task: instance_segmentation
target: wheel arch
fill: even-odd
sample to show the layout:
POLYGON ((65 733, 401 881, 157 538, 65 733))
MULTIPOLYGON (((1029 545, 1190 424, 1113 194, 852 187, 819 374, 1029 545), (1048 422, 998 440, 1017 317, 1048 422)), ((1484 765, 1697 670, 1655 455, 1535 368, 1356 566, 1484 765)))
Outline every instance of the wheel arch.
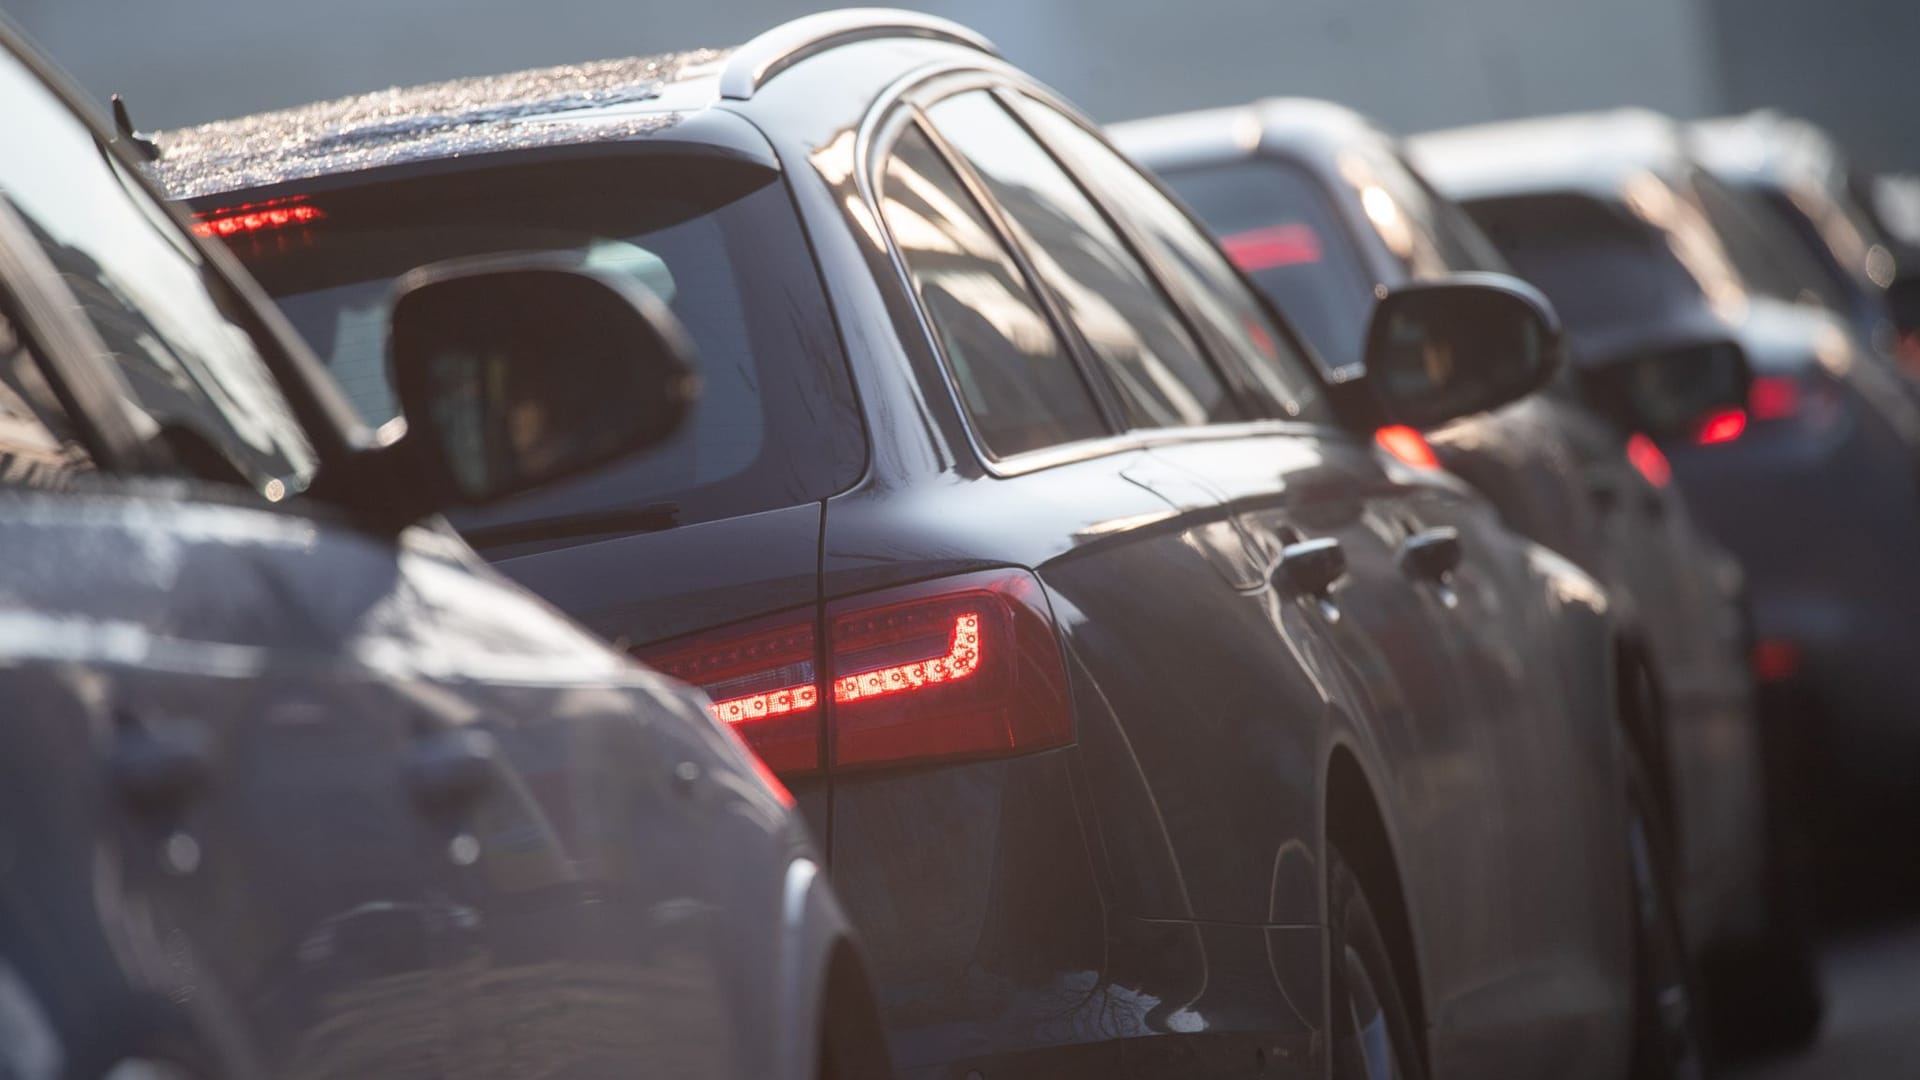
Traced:
POLYGON ((1330 753, 1325 776, 1324 837, 1326 846, 1338 846, 1375 909, 1398 980, 1405 990, 1425 1071, 1431 1076, 1428 1009, 1418 946, 1406 889, 1391 835, 1372 781, 1354 749, 1339 743, 1330 753))

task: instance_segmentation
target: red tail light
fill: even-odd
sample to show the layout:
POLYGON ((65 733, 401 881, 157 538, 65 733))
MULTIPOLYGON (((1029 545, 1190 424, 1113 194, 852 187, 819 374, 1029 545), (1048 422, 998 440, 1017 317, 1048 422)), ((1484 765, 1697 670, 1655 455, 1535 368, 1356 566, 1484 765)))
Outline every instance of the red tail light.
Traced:
POLYGON ((1412 427, 1397 425, 1381 428, 1376 433, 1375 440, 1379 446, 1401 462, 1415 468, 1438 470, 1441 466, 1431 446, 1420 432, 1412 427))
POLYGON ((1651 485, 1657 488, 1666 488, 1671 481, 1672 471, 1668 459, 1651 438, 1636 432, 1628 438, 1625 451, 1630 462, 1651 485))
POLYGON ((1710 414, 1700 423, 1695 436, 1696 443, 1703 446, 1728 443, 1738 439, 1745 431, 1749 417, 1744 409, 1729 409, 1710 414))
POLYGON ((326 215, 317 207, 307 204, 304 196, 294 196, 195 214, 194 232, 202 236, 226 239, 236 236, 311 224, 324 219, 326 215))
POLYGON ((1800 651, 1795 643, 1779 640, 1761 640, 1752 647, 1751 662, 1754 675, 1759 682, 1770 683, 1785 681, 1798 673, 1800 664, 1800 651))
POLYGON ((642 659, 662 672, 700 687, 708 694, 715 718, 731 726, 775 773, 793 775, 816 771, 821 767, 822 724, 816 668, 815 634, 810 613, 781 616, 652 649, 635 651, 642 659))
POLYGON ((1071 740, 1071 713, 1064 666, 1044 597, 1036 580, 1024 571, 994 571, 951 578, 836 601, 828 607, 830 677, 824 679, 815 671, 813 630, 789 617, 638 651, 638 656, 665 672, 700 686, 712 697, 715 716, 733 727, 776 773, 789 776, 820 768, 823 739, 832 747, 826 756, 835 767, 849 768, 1021 753, 1065 744, 1071 740), (823 682, 831 689, 821 709, 823 682))
POLYGON ((1230 234, 1221 238, 1221 246, 1232 261, 1245 272, 1252 272, 1285 266, 1318 263, 1322 257, 1322 246, 1316 232, 1307 224, 1293 223, 1230 234))
POLYGON ((1793 379, 1776 376, 1755 377, 1749 386, 1748 399, 1748 411, 1753 421, 1772 421, 1792 418, 1799 412, 1802 404, 1800 384, 1793 379))

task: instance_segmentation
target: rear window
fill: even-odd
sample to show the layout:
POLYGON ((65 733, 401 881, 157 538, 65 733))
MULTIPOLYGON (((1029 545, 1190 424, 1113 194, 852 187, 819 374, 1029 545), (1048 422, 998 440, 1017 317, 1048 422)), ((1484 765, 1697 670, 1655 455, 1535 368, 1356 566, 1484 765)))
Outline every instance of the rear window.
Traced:
POLYGON ((863 469, 865 441, 822 287, 783 184, 763 168, 636 154, 624 159, 477 170, 315 195, 299 203, 318 212, 303 224, 235 236, 228 242, 333 372, 364 420, 378 426, 398 413, 388 377, 385 325, 394 280, 409 269, 446 259, 514 251, 571 252, 587 265, 630 275, 660 296, 684 323, 696 347, 703 392, 684 428, 661 446, 573 481, 454 519, 479 544, 588 535, 735 516, 822 498, 850 485, 863 469))
POLYGON ((1475 202, 1465 207, 1519 274, 1544 291, 1568 327, 1583 332, 1690 311, 1706 301, 1707 291, 1661 232, 1608 203, 1584 196, 1540 196, 1475 202))
POLYGON ((1230 258, 1261 288, 1313 347, 1328 368, 1336 371, 1360 367, 1363 360, 1363 339, 1373 303, 1373 283, 1325 191, 1307 173, 1290 165, 1265 160, 1169 172, 1162 177, 1220 239, 1230 258))

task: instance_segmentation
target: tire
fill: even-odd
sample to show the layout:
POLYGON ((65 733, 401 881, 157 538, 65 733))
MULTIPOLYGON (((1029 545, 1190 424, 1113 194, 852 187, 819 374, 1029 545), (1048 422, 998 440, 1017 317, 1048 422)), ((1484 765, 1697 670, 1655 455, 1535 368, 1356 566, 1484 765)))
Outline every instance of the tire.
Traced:
POLYGON ((1682 934, 1674 892, 1674 858, 1660 812, 1642 765, 1629 753, 1626 766, 1628 791, 1627 852, 1632 890, 1634 964, 1634 1041, 1631 1080, 1701 1080, 1712 1075, 1696 984, 1682 934))
POLYGON ((1816 904, 1809 866, 1814 843, 1805 826, 1814 803, 1802 786, 1800 770, 1808 751, 1792 737, 1803 730, 1804 704, 1796 698, 1780 701, 1777 690, 1760 713, 1768 797, 1766 922, 1762 931, 1751 939, 1724 944, 1709 951, 1703 963, 1710 1031, 1716 1053, 1724 1059, 1770 1056, 1804 1048, 1817 1037, 1826 1007, 1816 951, 1816 904))
POLYGON ((1329 845, 1328 919, 1332 1031, 1332 1076, 1337 1080, 1424 1080, 1426 1073, 1418 1032, 1412 1022, 1406 1000, 1367 893, 1336 845, 1329 845))

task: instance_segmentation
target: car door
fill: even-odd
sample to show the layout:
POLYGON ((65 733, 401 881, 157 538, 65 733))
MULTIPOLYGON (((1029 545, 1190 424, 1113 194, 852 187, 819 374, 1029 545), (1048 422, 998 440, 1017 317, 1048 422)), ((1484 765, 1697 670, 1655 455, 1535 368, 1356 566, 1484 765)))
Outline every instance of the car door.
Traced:
MULTIPOLYGON (((1575 733, 1556 697, 1564 691, 1532 548, 1501 526, 1493 510, 1450 476, 1403 467, 1342 432, 1325 426, 1296 434, 1273 431, 1157 449, 1220 487, 1250 532, 1275 549, 1319 537, 1336 541, 1347 554, 1348 579, 1329 593, 1328 627, 1373 703, 1405 828, 1403 851, 1426 922, 1423 963, 1433 979, 1434 1017, 1456 1039, 1520 1056, 1544 1052, 1571 1029, 1604 1030, 1617 988, 1611 959, 1595 955, 1598 931, 1618 910, 1580 894, 1601 882, 1597 846, 1612 833, 1594 826, 1616 801, 1612 792, 1586 792, 1570 806, 1552 807, 1551 783, 1587 786, 1593 749, 1607 745, 1605 731, 1575 733), (1311 446, 1306 468, 1287 464, 1303 456, 1289 448, 1311 446)), ((1263 386, 1280 385, 1273 416, 1292 418, 1284 389, 1308 381, 1302 354, 1279 352, 1293 338, 1270 325, 1252 292, 1184 214, 1135 170, 1069 117, 1035 102, 1022 110, 1056 146, 1065 147, 1162 254, 1160 265, 1228 367, 1248 368, 1263 386)))
MULTIPOLYGON (((766 1074, 728 1061, 755 1041, 739 1026, 765 1017, 728 977, 729 960, 762 938, 726 926, 725 885, 745 872, 709 855, 774 830, 779 815, 719 793, 739 781, 713 752, 711 724, 660 722, 698 709, 487 569, 454 537, 433 527, 375 530, 300 493, 341 435, 311 421, 325 407, 289 400, 280 377, 295 363, 164 207, 33 72, 0 51, 0 141, 36 150, 0 161, 0 312, 23 347, 0 351, 13 398, 59 402, 99 470, 46 493, 17 485, 0 492, 3 679, 51 759, 73 767, 59 799, 67 835, 87 841, 9 902, 8 944, 46 942, 38 928, 59 923, 94 966, 80 979, 63 970, 68 949, 34 956, 42 978, 79 984, 85 1004, 64 1015, 104 1056, 158 1056, 218 1075, 386 1075, 604 1075, 643 1059, 675 1073, 766 1074)), ((53 474, 75 452, 42 435, 36 462, 14 453, 7 475, 53 474)))

